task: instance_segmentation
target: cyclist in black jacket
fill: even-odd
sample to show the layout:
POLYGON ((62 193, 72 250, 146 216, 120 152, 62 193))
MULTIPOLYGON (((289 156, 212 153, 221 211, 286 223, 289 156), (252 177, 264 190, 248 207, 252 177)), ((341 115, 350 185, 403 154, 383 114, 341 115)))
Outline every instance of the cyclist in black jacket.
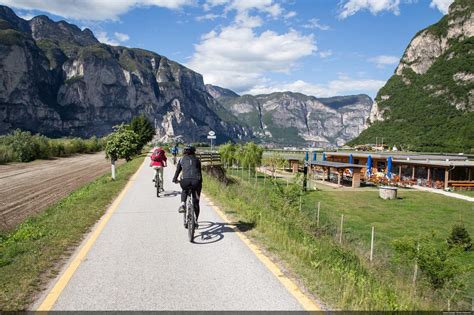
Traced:
POLYGON ((178 177, 182 170, 182 179, 180 180, 180 184, 182 189, 181 200, 181 204, 178 211, 181 213, 185 212, 185 208, 187 196, 188 189, 191 188, 195 192, 193 195, 193 202, 195 206, 196 221, 199 216, 200 211, 199 202, 200 195, 202 187, 202 183, 201 164, 200 160, 195 156, 195 148, 192 146, 186 146, 183 151, 184 155, 178 163, 176 171, 173 180, 174 184, 178 182, 178 177))

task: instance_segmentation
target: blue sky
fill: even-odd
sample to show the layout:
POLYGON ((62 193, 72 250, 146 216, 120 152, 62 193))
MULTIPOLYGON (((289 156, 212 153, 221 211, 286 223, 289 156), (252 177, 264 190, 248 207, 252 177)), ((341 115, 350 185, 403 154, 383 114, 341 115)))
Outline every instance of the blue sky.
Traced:
POLYGON ((202 74, 205 82, 232 89, 237 92, 254 94, 290 90, 320 97, 364 93, 374 97, 377 91, 392 74, 411 38, 420 30, 438 21, 447 11, 449 5, 454 0, 119 0, 50 0, 46 1, 28 0, 0 0, 0 4, 4 4, 13 8, 17 14, 27 19, 39 14, 46 14, 54 20, 63 19, 80 27, 88 27, 92 29, 100 41, 111 44, 148 49, 181 63, 202 74))

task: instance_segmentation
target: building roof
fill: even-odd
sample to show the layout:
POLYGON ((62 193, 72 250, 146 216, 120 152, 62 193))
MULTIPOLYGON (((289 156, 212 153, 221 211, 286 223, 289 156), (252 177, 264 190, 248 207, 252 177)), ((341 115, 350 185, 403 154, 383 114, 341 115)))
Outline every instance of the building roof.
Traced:
POLYGON ((309 164, 312 165, 329 167, 338 168, 363 168, 366 166, 364 165, 354 164, 337 162, 329 161, 309 161, 309 164))
POLYGON ((369 154, 372 158, 381 159, 385 159, 391 156, 395 160, 413 160, 436 161, 447 161, 445 160, 454 161, 467 161, 469 157, 462 155, 424 154, 419 154, 413 153, 413 154, 393 152, 374 153, 372 152, 325 152, 326 156, 342 156, 347 157, 352 154, 353 158, 368 158, 369 154))
POLYGON ((404 159, 400 160, 398 159, 394 159, 393 162, 395 164, 403 164, 414 165, 429 166, 450 167, 474 167, 474 161, 437 161, 429 160, 431 161, 421 160, 408 160, 404 159))

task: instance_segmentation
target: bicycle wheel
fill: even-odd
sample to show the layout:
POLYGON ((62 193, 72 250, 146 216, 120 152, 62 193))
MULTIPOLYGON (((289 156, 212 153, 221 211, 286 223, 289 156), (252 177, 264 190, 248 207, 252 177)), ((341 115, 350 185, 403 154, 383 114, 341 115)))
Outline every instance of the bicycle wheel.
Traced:
POLYGON ((194 207, 192 199, 192 195, 187 197, 190 199, 188 199, 187 210, 188 214, 187 218, 188 218, 187 222, 188 234, 189 241, 192 243, 194 238, 195 226, 195 218, 194 207))
POLYGON ((160 178, 157 173, 155 176, 155 181, 156 193, 157 197, 160 197, 160 189, 161 187, 160 178))
POLYGON ((188 211, 187 210, 187 206, 183 214, 183 218, 184 228, 188 229, 186 228, 188 227, 187 220, 187 215, 188 211))

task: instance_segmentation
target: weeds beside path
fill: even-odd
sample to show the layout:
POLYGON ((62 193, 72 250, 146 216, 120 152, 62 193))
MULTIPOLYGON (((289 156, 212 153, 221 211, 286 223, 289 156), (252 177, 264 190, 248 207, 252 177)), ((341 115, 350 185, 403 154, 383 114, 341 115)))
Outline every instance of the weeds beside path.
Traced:
POLYGON ((82 187, 40 214, 29 219, 8 234, 0 234, 0 310, 25 310, 33 300, 34 296, 43 288, 50 278, 54 278, 60 267, 59 262, 68 255, 75 245, 79 244, 83 237, 103 214, 108 206, 124 187, 130 178, 137 170, 145 158, 141 156, 119 167, 117 171, 117 179, 112 181, 109 174, 105 175, 82 187))
MULTIPOLYGON (((413 291, 411 281, 400 277, 399 273, 392 271, 393 261, 379 260, 373 264, 353 245, 360 240, 370 240, 371 224, 375 224, 378 233, 376 239, 377 255, 381 255, 380 246, 391 247, 393 240, 406 234, 430 233, 429 229, 436 229, 440 238, 446 237, 452 223, 462 217, 471 223, 469 204, 446 197, 420 192, 408 192, 399 200, 390 203, 379 199, 376 191, 342 193, 326 191, 310 192, 302 194, 300 185, 287 184, 286 181, 274 181, 260 173, 256 176, 249 172, 229 171, 236 176, 230 176, 232 184, 225 186, 207 175, 204 182, 204 191, 226 211, 239 220, 255 224, 250 236, 256 238, 266 249, 282 259, 286 266, 302 280, 306 288, 334 308, 349 310, 441 310, 446 308, 445 300, 441 300, 420 282, 420 291, 413 291), (338 231, 341 214, 345 214, 344 242, 339 243, 338 231), (318 201, 322 203, 321 226, 317 226, 315 209, 318 201)), ((460 258, 467 264, 472 263, 472 255, 466 254, 460 258)))

